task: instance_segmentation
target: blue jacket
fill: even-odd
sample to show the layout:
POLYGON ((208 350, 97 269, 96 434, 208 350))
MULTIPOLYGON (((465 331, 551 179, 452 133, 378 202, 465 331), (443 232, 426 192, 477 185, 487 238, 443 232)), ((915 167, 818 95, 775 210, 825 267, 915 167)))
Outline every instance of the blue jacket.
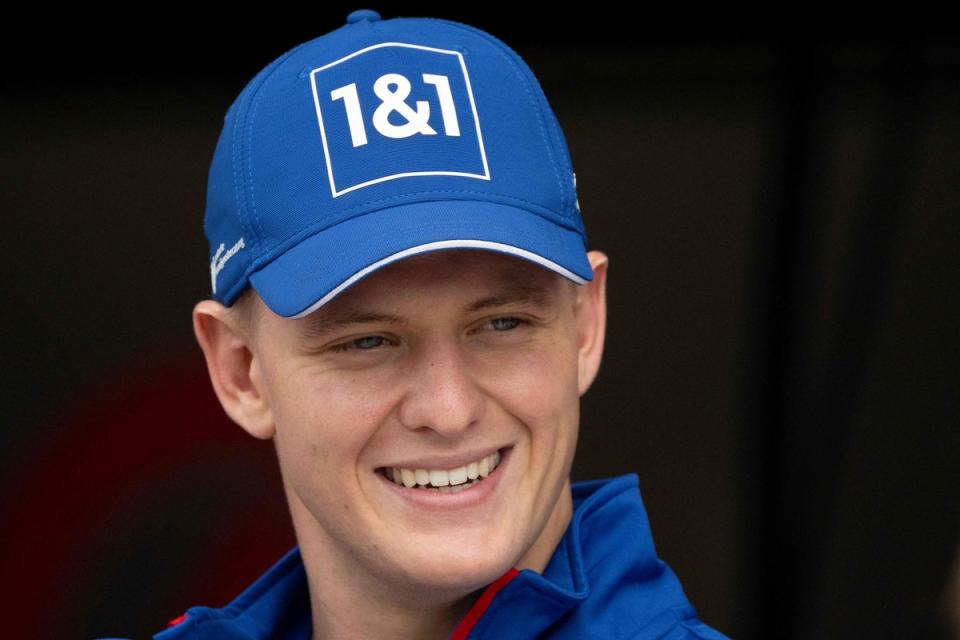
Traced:
MULTIPOLYGON (((574 511, 572 520, 542 575, 530 569, 512 570, 487 587, 455 629, 452 640, 501 640, 510 638, 593 639, 723 640, 727 637, 700 621, 673 571, 656 554, 646 513, 640 496, 638 475, 630 474, 572 484, 574 511)), ((195 605, 168 628, 154 636, 155 640, 213 639, 218 640, 310 640, 311 625, 308 585, 298 548, 294 548, 223 609, 195 605)))

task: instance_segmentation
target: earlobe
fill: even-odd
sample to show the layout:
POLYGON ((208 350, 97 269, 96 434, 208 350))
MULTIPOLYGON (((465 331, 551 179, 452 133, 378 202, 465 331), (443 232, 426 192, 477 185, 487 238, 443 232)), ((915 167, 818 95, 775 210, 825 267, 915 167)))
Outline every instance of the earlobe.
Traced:
POLYGON ((271 439, 276 429, 259 370, 259 364, 249 338, 244 335, 226 307, 213 300, 203 300, 193 308, 193 326, 195 335, 204 355, 213 388, 227 415, 254 437, 261 439, 271 439))
POLYGON ((597 375, 601 361, 606 329, 606 278, 609 259, 605 254, 599 251, 589 251, 588 258, 593 269, 593 280, 580 287, 576 315, 578 338, 578 387, 581 396, 588 390, 597 375))

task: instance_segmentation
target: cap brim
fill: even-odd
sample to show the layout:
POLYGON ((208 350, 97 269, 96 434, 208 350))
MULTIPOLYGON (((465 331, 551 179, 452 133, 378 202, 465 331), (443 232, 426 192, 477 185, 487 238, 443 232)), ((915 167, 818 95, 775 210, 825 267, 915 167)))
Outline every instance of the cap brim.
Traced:
POLYGON ((575 231, 557 225, 534 213, 508 205, 479 201, 444 200, 408 204, 381 210, 348 220, 308 237, 250 276, 252 285, 268 307, 282 317, 301 317, 315 311, 351 285, 380 268, 397 260, 426 252, 454 248, 484 249, 513 255, 541 265, 579 284, 592 280, 592 269, 588 260, 582 236, 575 231))

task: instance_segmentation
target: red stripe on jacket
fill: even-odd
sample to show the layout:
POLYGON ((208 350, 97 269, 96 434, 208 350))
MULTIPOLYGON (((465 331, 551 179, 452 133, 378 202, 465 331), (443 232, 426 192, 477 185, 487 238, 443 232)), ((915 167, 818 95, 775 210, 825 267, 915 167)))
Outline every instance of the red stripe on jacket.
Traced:
POLYGON ((502 576, 488 586, 457 626, 454 630, 450 640, 465 640, 481 617, 487 610, 496 594, 520 573, 517 569, 511 568, 502 576))

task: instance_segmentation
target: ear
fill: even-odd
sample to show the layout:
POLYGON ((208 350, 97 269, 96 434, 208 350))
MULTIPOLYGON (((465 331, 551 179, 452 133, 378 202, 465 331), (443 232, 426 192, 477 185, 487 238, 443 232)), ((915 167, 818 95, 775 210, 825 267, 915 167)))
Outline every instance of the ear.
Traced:
POLYGON ((275 425, 264 387, 258 359, 252 343, 252 336, 245 335, 231 311, 215 300, 203 300, 195 306, 192 314, 194 333, 203 352, 214 391, 228 416, 253 436, 260 439, 270 439, 274 435, 275 425))
POLYGON ((608 257, 600 251, 591 251, 587 254, 593 270, 593 280, 577 287, 577 301, 575 310, 578 339, 578 378, 579 392, 581 396, 589 389, 598 372, 602 357, 606 325, 606 281, 608 262, 608 257))

